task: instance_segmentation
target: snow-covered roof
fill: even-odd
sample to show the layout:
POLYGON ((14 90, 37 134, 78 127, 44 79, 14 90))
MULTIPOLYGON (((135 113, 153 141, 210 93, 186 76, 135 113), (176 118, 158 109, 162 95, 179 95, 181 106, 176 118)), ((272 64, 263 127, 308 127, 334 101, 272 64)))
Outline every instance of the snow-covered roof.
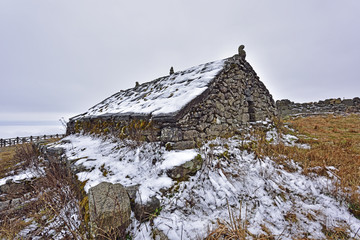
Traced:
POLYGON ((91 108, 85 113, 73 118, 74 119, 85 117, 94 117, 104 115, 118 115, 122 116, 141 115, 149 117, 174 116, 189 103, 198 96, 202 94, 208 87, 212 81, 223 68, 226 59, 200 65, 157 79, 153 81, 142 84, 130 89, 120 91, 91 108))

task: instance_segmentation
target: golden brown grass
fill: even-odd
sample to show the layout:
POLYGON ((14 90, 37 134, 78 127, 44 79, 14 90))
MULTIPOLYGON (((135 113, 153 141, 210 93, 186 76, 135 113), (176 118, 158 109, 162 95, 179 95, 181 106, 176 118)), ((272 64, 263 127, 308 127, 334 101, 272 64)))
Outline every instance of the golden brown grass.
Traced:
MULTIPOLYGON (((309 149, 287 146, 284 143, 274 144, 266 140, 266 132, 262 129, 253 129, 251 134, 256 140, 246 143, 240 148, 254 152, 258 158, 269 157, 280 164, 282 164, 290 171, 294 171, 291 165, 287 164, 289 160, 293 160, 302 166, 304 174, 315 173, 321 175, 328 176, 329 166, 334 166, 337 170, 331 171, 340 179, 336 187, 337 191, 333 192, 333 196, 341 199, 345 199, 348 203, 349 209, 355 217, 360 218, 360 195, 358 191, 360 184, 360 115, 355 115, 339 116, 329 115, 293 118, 286 121, 286 124, 296 131, 293 131, 285 127, 283 121, 277 121, 276 124, 280 134, 292 134, 299 138, 298 143, 307 144, 312 147, 309 149)), ((229 219, 218 221, 217 228, 213 231, 209 233, 208 239, 245 239, 250 236, 256 239, 275 239, 270 233, 263 229, 267 236, 251 236, 246 229, 246 225, 240 223, 241 219, 237 218, 229 213, 229 219)), ((325 235, 327 239, 349 239, 346 233, 347 228, 346 225, 331 229, 325 227, 321 230, 325 235)), ((290 212, 286 214, 285 218, 290 224, 297 221, 295 215, 290 212)))
POLYGON ((289 121, 292 127, 297 130, 300 135, 304 135, 308 137, 300 137, 300 142, 311 144, 311 149, 304 151, 307 158, 293 159, 307 165, 309 169, 320 166, 322 170, 326 166, 333 166, 339 170, 335 172, 340 180, 340 187, 343 191, 351 194, 349 201, 350 205, 350 209, 355 216, 360 217, 360 197, 358 191, 360 184, 360 115, 353 114, 346 116, 336 116, 332 115, 320 116, 316 116, 304 118, 294 118, 289 121))
POLYGON ((247 219, 246 220, 247 214, 246 210, 243 219, 241 211, 242 207, 242 203, 240 203, 240 209, 238 213, 228 205, 228 210, 229 218, 226 220, 217 220, 217 227, 212 231, 208 235, 204 240, 215 240, 219 239, 234 240, 257 239, 255 240, 271 240, 275 239, 269 230, 263 225, 263 230, 267 233, 266 235, 262 234, 263 235, 256 236, 252 234, 248 231, 248 227, 249 223, 247 219))
MULTIPOLYGON (((286 146, 282 143, 278 144, 270 144, 265 138, 265 132, 257 130, 252 133, 257 136, 257 141, 252 143, 250 149, 260 157, 270 156, 274 160, 286 166, 286 161, 291 159, 299 163, 303 168, 304 174, 315 173, 321 175, 328 176, 329 166, 333 166, 337 169, 331 172, 339 178, 337 189, 349 194, 346 199, 349 203, 349 209, 356 217, 360 218, 360 195, 358 191, 360 184, 360 115, 354 115, 340 116, 328 115, 292 118, 286 122, 296 131, 294 132, 284 127, 282 122, 278 122, 278 130, 283 133, 291 133, 299 138, 298 143, 304 143, 310 145, 310 149, 286 146)), ((338 197, 338 191, 336 191, 333 196, 338 197)))
POLYGON ((10 146, 12 147, 4 147, 0 148, 0 178, 1 178, 5 177, 6 173, 7 173, 12 170, 12 168, 16 165, 16 161, 12 158, 15 154, 15 146, 10 146))
POLYGON ((302 165, 305 173, 316 171, 318 174, 323 174, 326 166, 333 166, 339 170, 335 172, 340 178, 343 187, 357 188, 360 184, 360 115, 338 116, 327 115, 329 116, 317 116, 291 119, 287 123, 296 131, 294 132, 281 126, 279 130, 283 133, 291 133, 299 138, 298 143, 304 143, 310 145, 312 149, 306 149, 286 146, 282 143, 278 144, 270 144, 266 141, 264 132, 257 130, 252 133, 259 139, 251 143, 247 148, 254 151, 260 157, 269 156, 278 161, 292 159, 302 165))

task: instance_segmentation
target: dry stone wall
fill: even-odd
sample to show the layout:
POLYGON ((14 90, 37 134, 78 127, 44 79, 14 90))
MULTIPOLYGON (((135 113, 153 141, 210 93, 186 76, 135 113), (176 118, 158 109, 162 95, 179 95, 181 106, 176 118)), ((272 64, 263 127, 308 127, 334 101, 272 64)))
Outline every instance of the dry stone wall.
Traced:
POLYGON ((295 103, 287 99, 280 100, 276 101, 276 103, 279 115, 283 117, 291 115, 308 115, 326 113, 333 113, 337 114, 346 113, 360 113, 360 97, 356 97, 352 99, 343 99, 343 100, 339 98, 335 99, 327 99, 322 101, 305 103, 295 103))
POLYGON ((227 59, 224 68, 211 83, 206 91, 195 99, 181 110, 176 116, 167 116, 149 119, 141 115, 123 116, 110 115, 106 116, 100 116, 93 118, 84 118, 69 122, 67 130, 67 134, 77 133, 77 132, 101 134, 111 134, 117 136, 127 137, 138 140, 155 141, 160 141, 164 143, 169 143, 172 148, 182 149, 195 147, 197 143, 220 136, 224 137, 232 135, 236 130, 252 122, 273 118, 276 114, 276 106, 271 95, 259 78, 251 66, 244 58, 237 54, 237 55, 227 59))
POLYGON ((199 104, 194 104, 187 113, 175 123, 162 123, 161 141, 166 142, 174 142, 175 148, 190 147, 194 146, 196 142, 200 142, 205 139, 211 139, 219 136, 224 137, 232 135, 235 131, 251 122, 268 119, 270 119, 276 115, 276 107, 271 95, 250 65, 242 58, 237 55, 233 57, 229 58, 224 69, 210 86, 208 92, 199 104))

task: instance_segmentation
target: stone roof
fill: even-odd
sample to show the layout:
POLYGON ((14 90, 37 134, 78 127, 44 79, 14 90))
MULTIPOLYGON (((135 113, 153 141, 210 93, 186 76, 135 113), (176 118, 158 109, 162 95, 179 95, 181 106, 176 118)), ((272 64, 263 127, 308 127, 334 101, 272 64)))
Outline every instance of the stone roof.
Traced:
POLYGON ((161 118, 174 117, 182 110, 204 92, 215 78, 219 74, 223 68, 227 59, 226 59, 199 65, 185 70, 176 72, 170 75, 148 82, 138 85, 133 88, 118 92, 96 105, 92 107, 86 112, 70 119, 75 120, 82 118, 90 118, 111 116, 128 117, 161 118))

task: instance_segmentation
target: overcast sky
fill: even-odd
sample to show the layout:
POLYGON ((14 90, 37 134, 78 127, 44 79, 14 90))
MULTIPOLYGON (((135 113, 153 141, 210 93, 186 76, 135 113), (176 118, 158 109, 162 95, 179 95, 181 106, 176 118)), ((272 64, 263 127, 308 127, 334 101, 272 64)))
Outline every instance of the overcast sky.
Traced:
POLYGON ((247 54, 247 59, 272 94, 275 100, 287 98, 297 102, 305 102, 337 97, 344 98, 352 98, 360 95, 360 0, 354 0, 270 0, 225 0, 221 1, 201 0, 155 0, 149 1, 93 0, 0 0, 0 120, 56 120, 62 117, 66 118, 83 112, 119 90, 133 87, 136 81, 143 83, 168 74, 170 67, 174 66, 175 71, 212 61, 229 57, 235 54, 239 45, 244 43, 247 54))

